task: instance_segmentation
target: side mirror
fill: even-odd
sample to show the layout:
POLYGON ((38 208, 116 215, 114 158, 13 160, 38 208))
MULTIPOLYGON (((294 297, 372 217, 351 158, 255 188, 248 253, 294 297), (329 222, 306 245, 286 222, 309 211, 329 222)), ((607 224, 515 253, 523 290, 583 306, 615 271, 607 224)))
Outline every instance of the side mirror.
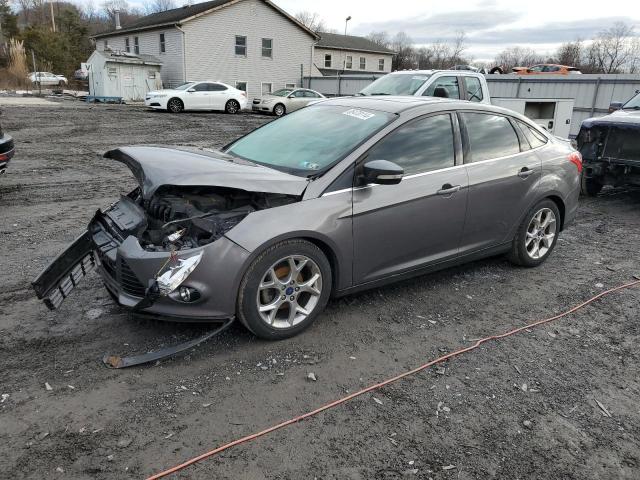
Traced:
POLYGON ((613 112, 621 109, 623 105, 623 102, 615 101, 617 102, 611 102, 608 109, 608 113, 612 113, 613 112))
POLYGON ((187 90, 187 92, 192 93, 196 91, 194 88, 191 88, 187 90))
POLYGON ((400 183, 402 179, 404 172, 403 168, 387 160, 372 160, 364 164, 363 168, 363 172, 365 184, 370 184, 391 185, 400 183))

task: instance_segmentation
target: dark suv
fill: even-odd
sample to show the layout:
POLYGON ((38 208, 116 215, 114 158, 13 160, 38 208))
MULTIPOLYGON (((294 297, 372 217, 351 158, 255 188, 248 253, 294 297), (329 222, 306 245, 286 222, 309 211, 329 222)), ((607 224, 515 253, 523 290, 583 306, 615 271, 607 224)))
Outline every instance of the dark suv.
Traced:
POLYGON ((584 120, 577 138, 579 151, 582 155, 584 166, 582 180, 582 190, 584 194, 594 196, 598 194, 604 185, 640 185, 640 93, 623 105, 617 102, 611 104, 610 110, 618 109, 612 113, 600 118, 592 118, 584 120))
POLYGON ((8 164, 10 159, 13 157, 15 149, 14 148, 13 138, 3 133, 1 125, 0 126, 0 175, 5 173, 5 170, 8 164))

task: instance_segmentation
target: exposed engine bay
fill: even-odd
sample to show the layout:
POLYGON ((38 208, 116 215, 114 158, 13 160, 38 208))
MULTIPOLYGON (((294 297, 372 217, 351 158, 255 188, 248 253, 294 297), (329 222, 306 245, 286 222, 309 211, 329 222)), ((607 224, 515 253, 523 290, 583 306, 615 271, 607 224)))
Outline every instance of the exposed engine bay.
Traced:
POLYGON ((298 201, 299 197, 292 195, 253 192, 221 187, 187 187, 165 186, 158 189, 149 200, 144 200, 138 188, 112 206, 104 213, 116 223, 119 230, 136 236, 141 246, 147 251, 162 251, 190 249, 206 245, 213 242, 230 230, 249 214, 255 211, 281 206, 298 201))

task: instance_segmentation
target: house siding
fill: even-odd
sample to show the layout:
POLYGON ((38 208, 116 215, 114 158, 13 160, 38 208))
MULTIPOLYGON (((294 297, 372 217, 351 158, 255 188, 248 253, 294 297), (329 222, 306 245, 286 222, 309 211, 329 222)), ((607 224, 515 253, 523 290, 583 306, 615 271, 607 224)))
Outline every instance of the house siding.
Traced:
POLYGON ((243 0, 197 18, 184 22, 182 27, 185 32, 186 72, 188 80, 215 80, 234 86, 237 81, 247 82, 248 99, 261 96, 261 82, 271 83, 274 90, 285 87, 286 83, 300 85, 302 64, 304 76, 319 73, 310 66, 315 39, 309 34, 269 6, 258 0, 243 0), (235 56, 235 35, 247 36, 247 57, 235 56), (262 58, 262 38, 273 38, 273 58, 262 58))
POLYGON ((356 51, 352 51, 337 49, 333 49, 322 47, 316 47, 314 54, 314 63, 316 67, 321 69, 328 68, 342 70, 347 55, 353 56, 353 64, 351 69, 346 69, 345 73, 371 72, 390 73, 393 55, 380 53, 368 53, 356 51), (325 54, 332 54, 332 63, 331 67, 325 67, 325 54), (359 67, 359 57, 366 57, 366 69, 362 71, 359 67), (384 71, 378 70, 378 63, 379 59, 385 59, 384 71))
POLYGON ((125 51, 125 38, 129 38, 131 53, 134 53, 134 37, 138 36, 139 42, 139 53, 151 55, 162 61, 161 76, 165 87, 175 86, 183 82, 185 78, 183 70, 183 34, 177 28, 169 27, 170 28, 136 32, 132 32, 120 35, 109 36, 96 39, 96 49, 101 51, 104 50, 104 41, 106 40, 109 47, 113 50, 125 51), (165 36, 165 53, 160 53, 160 35, 163 32, 165 36))

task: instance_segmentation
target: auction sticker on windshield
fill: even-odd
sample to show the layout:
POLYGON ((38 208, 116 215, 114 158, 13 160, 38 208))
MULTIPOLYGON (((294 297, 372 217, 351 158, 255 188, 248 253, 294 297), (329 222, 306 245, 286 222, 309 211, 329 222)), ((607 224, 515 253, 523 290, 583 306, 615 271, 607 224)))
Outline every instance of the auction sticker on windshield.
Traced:
POLYGON ((362 110, 353 108, 355 109, 350 109, 342 113, 345 115, 351 116, 362 120, 366 120, 375 116, 375 114, 362 110))

